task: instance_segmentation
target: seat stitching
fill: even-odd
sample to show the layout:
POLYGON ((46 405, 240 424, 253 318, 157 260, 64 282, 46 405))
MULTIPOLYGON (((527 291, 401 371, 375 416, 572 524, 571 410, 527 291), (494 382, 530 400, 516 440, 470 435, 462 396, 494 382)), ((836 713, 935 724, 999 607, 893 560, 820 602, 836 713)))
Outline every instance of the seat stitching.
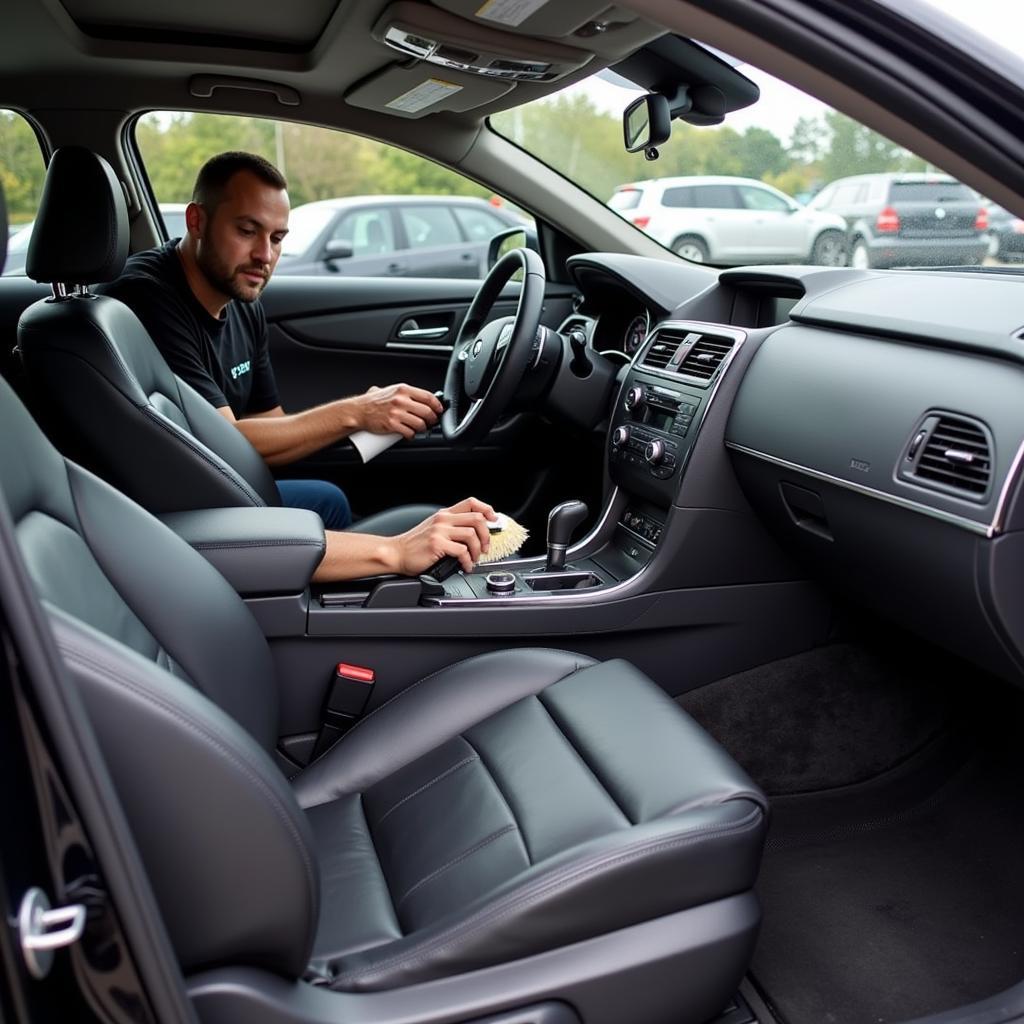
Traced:
MULTIPOLYGON (((357 721, 353 727, 347 732, 346 737, 350 737, 359 727, 363 725, 375 715, 422 684, 449 670, 454 669, 480 656, 476 654, 445 666, 426 676, 397 693, 357 721)), ((571 669, 564 675, 545 685, 552 685, 582 670, 577 660, 571 669)), ((551 648, 525 648, 529 650, 564 654, 566 652, 551 648)), ((586 665, 581 667, 586 668, 591 666, 586 665)))
POLYGON ((576 755, 583 766, 591 775, 596 783, 605 793, 616 808, 630 825, 637 824, 632 817, 616 798, 597 770, 586 758, 578 746, 574 743, 567 730, 557 718, 552 710, 542 699, 542 695, 538 693, 536 698, 541 707, 548 716, 555 728, 562 737, 566 744, 576 755))
POLYGON ((98 660, 92 655, 77 648, 66 638, 58 638, 58 645, 64 656, 83 667, 108 675, 137 695, 178 721, 199 738, 219 752, 257 786, 267 797, 276 815, 281 819, 299 852, 301 861, 305 870, 311 906, 317 907, 315 874, 308 850, 282 802, 264 780, 201 723, 138 684, 115 665, 98 660))
MULTIPOLYGON (((179 428, 153 409, 151 405, 138 405, 133 397, 125 391, 90 361, 77 353, 59 349, 62 356, 82 363, 110 385, 114 391, 145 416, 156 423, 191 450, 197 456, 239 490, 258 507, 264 507, 267 503, 232 469, 228 470, 210 458, 209 450, 199 444, 190 442, 191 435, 179 428)), ((151 398, 143 392, 137 376, 127 365, 121 353, 98 326, 90 322, 87 326, 96 334, 129 379, 134 382, 148 404, 151 398)), ((45 329, 31 326, 25 330, 38 332, 45 329)))
POLYGON ((598 870, 606 870, 645 856, 687 846, 706 838, 742 834, 758 826, 764 818, 761 809, 755 806, 745 818, 727 824, 703 826, 673 838, 648 840, 612 856, 596 855, 588 860, 554 871, 526 894, 511 893, 495 906, 478 911, 476 919, 454 925, 439 936, 425 943, 418 949, 407 951, 387 960, 338 974, 331 987, 354 981, 378 971, 405 966, 413 966, 426 961, 428 954, 448 951, 459 941, 544 898, 551 890, 565 887, 598 870))
POLYGON ((391 814, 408 801, 421 794, 434 785, 463 767, 479 759, 475 752, 472 756, 468 757, 449 767, 433 778, 402 798, 377 819, 376 824, 379 827, 391 814))
POLYGON ((357 800, 357 804, 366 828, 367 836, 370 840, 369 844, 373 852, 388 900, 391 906, 392 916, 400 934, 404 937, 405 934, 391 890, 390 885, 378 852, 364 804, 364 794, 360 793, 357 800))
POLYGON ((248 485, 234 469, 218 463, 220 459, 215 460, 210 457, 210 451, 198 442, 193 443, 190 435, 150 406, 142 406, 140 412, 189 449, 204 462, 249 499, 257 507, 265 507, 266 503, 258 493, 248 485))
POLYGON ((401 906, 414 892, 495 841, 504 835, 516 830, 517 826, 513 824, 509 824, 495 831, 427 875, 421 879, 405 892, 396 904, 396 908, 401 906))
POLYGON ((190 546, 197 550, 242 549, 268 547, 315 547, 320 548, 324 546, 321 540, 308 540, 285 538, 272 539, 241 541, 198 541, 190 543, 190 546))
POLYGON ((487 763, 482 753, 476 749, 466 735, 459 737, 472 749, 479 759, 482 766, 494 785, 495 790, 504 803, 512 822, 519 833, 526 858, 528 864, 532 866, 533 862, 524 832, 517 819, 510 802, 501 787, 496 776, 487 763))

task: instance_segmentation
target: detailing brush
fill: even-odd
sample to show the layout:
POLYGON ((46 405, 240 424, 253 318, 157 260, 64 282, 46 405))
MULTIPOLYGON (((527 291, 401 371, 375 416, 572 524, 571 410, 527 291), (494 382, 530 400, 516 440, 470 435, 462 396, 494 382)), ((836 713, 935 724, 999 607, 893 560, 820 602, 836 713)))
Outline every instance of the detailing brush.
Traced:
MULTIPOLYGON (((488 523, 490 538, 490 549, 479 559, 479 564, 492 563, 516 553, 521 547, 529 535, 526 529, 506 515, 497 514, 497 520, 488 523)), ((442 582, 460 569, 460 562, 455 556, 445 555, 425 571, 421 578, 427 577, 434 582, 442 582)))
POLYGON ((489 550, 478 559, 480 564, 496 562, 517 553, 529 536, 529 531, 510 517, 499 513, 496 521, 488 523, 490 535, 490 543, 489 550))

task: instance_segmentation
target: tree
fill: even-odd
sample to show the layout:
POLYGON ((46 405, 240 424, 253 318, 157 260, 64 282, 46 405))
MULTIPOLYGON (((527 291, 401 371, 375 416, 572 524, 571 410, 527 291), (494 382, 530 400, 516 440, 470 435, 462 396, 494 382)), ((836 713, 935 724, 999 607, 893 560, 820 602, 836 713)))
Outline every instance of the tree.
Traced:
POLYGON ((29 221, 34 217, 40 198, 45 171, 40 145, 29 123, 19 114, 9 111, 0 111, 0 179, 2 183, 11 224, 15 225, 29 221))

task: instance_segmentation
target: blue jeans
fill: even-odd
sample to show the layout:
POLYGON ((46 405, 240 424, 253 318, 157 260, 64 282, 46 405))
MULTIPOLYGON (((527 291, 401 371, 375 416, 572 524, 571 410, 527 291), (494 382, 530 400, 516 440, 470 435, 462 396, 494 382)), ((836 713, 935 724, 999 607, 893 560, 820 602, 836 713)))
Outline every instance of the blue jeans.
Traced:
POLYGON ((343 491, 335 485, 322 480, 279 480, 277 484, 283 506, 309 509, 319 514, 323 520, 325 528, 331 530, 343 530, 352 524, 352 515, 348 499, 343 491))

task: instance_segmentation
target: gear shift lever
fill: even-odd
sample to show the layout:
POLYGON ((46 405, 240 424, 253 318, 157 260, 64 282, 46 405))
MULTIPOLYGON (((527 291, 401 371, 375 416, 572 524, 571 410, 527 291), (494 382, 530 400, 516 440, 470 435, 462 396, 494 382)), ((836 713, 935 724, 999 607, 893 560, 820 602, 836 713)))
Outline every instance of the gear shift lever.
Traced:
POLYGON ((549 514, 547 530, 547 559, 545 572, 559 571, 564 567, 567 547, 573 532, 585 519, 588 513, 586 504, 577 500, 571 500, 558 505, 549 514))

